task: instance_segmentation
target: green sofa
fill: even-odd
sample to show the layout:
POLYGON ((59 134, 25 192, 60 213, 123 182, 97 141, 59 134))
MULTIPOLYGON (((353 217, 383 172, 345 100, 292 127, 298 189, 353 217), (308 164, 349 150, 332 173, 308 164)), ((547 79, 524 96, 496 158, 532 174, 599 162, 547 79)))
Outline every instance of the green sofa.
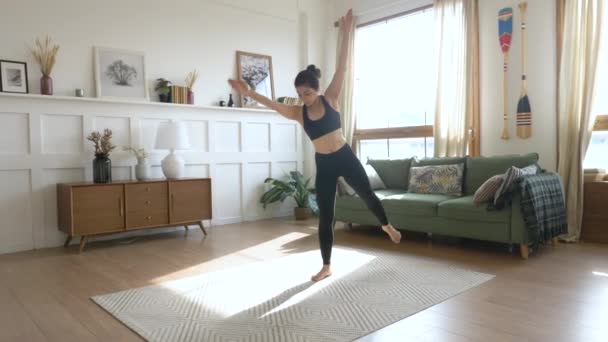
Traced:
MULTIPOLYGON (((520 206, 521 201, 518 192, 514 194, 511 205, 502 210, 488 211, 485 205, 478 207, 473 204, 473 194, 486 180, 495 175, 505 173, 512 165, 521 168, 538 162, 539 156, 535 153, 530 154, 487 157, 438 158, 421 160, 409 159, 387 160, 369 160, 368 162, 376 171, 386 186, 386 189, 374 190, 383 204, 389 220, 397 229, 431 233, 511 244, 519 244, 522 258, 528 259, 528 246, 531 240, 525 228, 520 206), (408 193, 409 168, 415 166, 457 164, 465 164, 463 183, 463 196, 459 197, 444 195, 408 193)), ((336 201, 335 220, 350 224, 381 225, 357 195, 352 196, 341 194, 336 201)))

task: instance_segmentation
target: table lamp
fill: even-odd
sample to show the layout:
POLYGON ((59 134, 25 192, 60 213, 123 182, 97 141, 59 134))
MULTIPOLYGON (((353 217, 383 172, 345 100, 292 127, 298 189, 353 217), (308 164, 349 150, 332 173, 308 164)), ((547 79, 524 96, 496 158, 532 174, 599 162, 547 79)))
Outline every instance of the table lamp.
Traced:
POLYGON ((175 153, 175 150, 184 150, 190 148, 187 126, 181 122, 170 121, 172 122, 163 122, 159 124, 156 138, 155 149, 164 150, 170 150, 170 153, 161 161, 162 171, 167 179, 176 179, 184 176, 185 164, 184 160, 182 157, 175 153))

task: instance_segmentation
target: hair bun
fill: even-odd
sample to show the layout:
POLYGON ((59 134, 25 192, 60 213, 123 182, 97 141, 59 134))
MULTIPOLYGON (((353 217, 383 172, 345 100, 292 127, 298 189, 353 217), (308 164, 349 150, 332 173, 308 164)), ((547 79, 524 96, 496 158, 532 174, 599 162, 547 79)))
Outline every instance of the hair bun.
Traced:
POLYGON ((314 74, 317 78, 321 78, 321 70, 318 68, 313 64, 311 64, 305 69, 308 71, 314 74))

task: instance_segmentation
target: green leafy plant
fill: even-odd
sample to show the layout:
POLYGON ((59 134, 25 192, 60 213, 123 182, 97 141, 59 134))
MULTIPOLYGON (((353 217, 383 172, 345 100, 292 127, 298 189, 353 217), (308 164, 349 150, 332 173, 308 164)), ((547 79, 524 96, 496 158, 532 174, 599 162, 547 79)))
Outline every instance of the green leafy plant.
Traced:
POLYGON ((294 198, 295 201, 298 208, 310 208, 314 213, 318 213, 318 208, 315 195, 315 188, 309 187, 311 179, 304 180, 304 176, 298 171, 291 171, 284 181, 273 178, 267 178, 264 183, 267 184, 272 185, 272 188, 265 192, 262 196, 260 201, 265 209, 270 204, 280 201, 281 202, 290 197, 294 198))
POLYGON ((170 91, 171 82, 163 78, 159 78, 156 83, 155 90, 158 94, 163 95, 167 95, 171 92, 170 91))

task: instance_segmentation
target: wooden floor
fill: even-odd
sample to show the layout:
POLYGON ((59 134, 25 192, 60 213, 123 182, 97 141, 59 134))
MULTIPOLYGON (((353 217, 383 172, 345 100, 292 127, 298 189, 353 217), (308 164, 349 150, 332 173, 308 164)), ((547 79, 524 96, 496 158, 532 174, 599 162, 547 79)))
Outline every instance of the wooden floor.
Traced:
MULTIPOLYGON (((117 291, 310 250, 318 248, 315 223, 284 220, 274 220, 210 228, 205 239, 200 230, 143 237, 137 239, 91 242, 84 254, 78 254, 76 246, 0 256, 0 341, 139 341, 139 337, 92 302, 90 296, 117 291)), ((412 235, 399 245, 394 245, 376 229, 361 227, 346 231, 338 226, 336 233, 336 244, 359 248, 374 247, 420 259, 442 261, 460 267, 497 275, 493 280, 363 338, 366 341, 608 341, 608 245, 578 244, 547 246, 532 254, 528 261, 521 260, 516 249, 510 255, 506 246, 451 239, 443 239, 412 235)))

